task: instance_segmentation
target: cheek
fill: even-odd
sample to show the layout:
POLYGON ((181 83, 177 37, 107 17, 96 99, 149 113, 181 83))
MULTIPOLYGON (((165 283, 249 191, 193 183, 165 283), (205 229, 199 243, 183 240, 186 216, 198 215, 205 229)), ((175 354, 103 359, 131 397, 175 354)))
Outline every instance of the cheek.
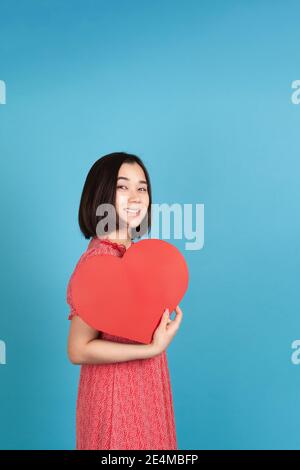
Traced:
POLYGON ((127 196, 125 194, 117 193, 116 196, 116 204, 120 205, 119 206, 123 204, 125 200, 126 202, 127 200, 127 196))
POLYGON ((127 207, 127 196, 123 194, 117 194, 116 197, 116 206, 117 210, 118 208, 127 207))
POLYGON ((148 208, 149 204, 149 194, 147 194, 149 193, 145 194, 143 201, 144 205, 146 205, 148 208))

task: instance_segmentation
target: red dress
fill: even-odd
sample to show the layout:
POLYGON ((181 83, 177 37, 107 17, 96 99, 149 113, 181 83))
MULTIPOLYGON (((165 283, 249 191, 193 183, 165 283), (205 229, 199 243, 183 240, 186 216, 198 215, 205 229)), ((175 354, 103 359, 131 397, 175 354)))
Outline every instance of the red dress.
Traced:
MULTIPOLYGON (((175 421, 171 387, 166 350, 156 356, 148 359, 141 359, 115 363, 99 364, 81 364, 76 411, 76 449, 83 450, 177 450, 177 443, 175 421)), ((88 256, 107 254, 122 257, 126 250, 124 245, 95 237, 90 242, 87 249, 80 258, 74 270, 88 256)), ((135 341, 99 332, 99 338, 129 344, 141 344, 135 341)), ((67 289, 67 301, 71 308, 69 319, 77 314, 72 305, 72 274, 67 289)))

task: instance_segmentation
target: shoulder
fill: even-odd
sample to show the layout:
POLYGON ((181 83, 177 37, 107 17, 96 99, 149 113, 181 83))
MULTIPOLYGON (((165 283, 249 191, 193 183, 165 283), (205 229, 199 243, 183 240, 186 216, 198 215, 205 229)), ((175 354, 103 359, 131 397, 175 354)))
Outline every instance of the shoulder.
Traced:
POLYGON ((67 299, 68 303, 72 303, 72 282, 81 265, 88 259, 92 256, 99 256, 107 254, 111 254, 109 252, 109 247, 102 246, 98 246, 96 247, 88 247, 85 252, 82 253, 80 257, 76 263, 70 276, 67 285, 67 299))
POLYGON ((106 243, 106 240, 98 240, 92 239, 89 244, 85 252, 82 254, 77 262, 71 275, 69 284, 73 277, 73 276, 78 269, 82 263, 91 257, 95 256, 108 255, 118 256, 122 256, 124 251, 120 245, 112 243, 106 243))

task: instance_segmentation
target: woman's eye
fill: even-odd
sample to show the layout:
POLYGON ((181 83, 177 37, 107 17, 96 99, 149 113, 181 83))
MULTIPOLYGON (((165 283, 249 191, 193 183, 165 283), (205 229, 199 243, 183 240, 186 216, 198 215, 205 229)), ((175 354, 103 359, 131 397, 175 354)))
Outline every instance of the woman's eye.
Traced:
MULTIPOLYGON (((117 185, 117 188, 122 189, 127 189, 127 187, 123 185, 119 185, 118 187, 117 185)), ((146 188, 140 187, 142 188, 138 188, 141 190, 146 192, 148 190, 146 188)))

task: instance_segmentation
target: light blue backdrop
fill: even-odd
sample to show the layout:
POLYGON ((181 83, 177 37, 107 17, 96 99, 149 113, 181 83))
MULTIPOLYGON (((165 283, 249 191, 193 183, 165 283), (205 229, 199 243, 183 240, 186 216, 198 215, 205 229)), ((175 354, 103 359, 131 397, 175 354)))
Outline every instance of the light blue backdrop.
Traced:
MULTIPOLYGON (((67 360, 68 308, 65 299, 66 284, 77 260, 87 245, 77 226, 78 205, 84 179, 92 163, 102 155, 115 151, 138 153, 148 167, 152 180, 155 202, 205 204, 205 245, 201 251, 184 251, 192 276, 189 291, 181 305, 184 313, 182 325, 168 352, 180 449, 300 449, 299 426, 300 367, 291 362, 291 342, 300 338, 299 311, 299 141, 300 107, 291 102, 293 80, 300 79, 299 56, 299 1, 116 1, 0 0, 0 77, 7 85, 6 104, 0 106, 1 199, 1 305, 0 336, 7 348, 6 365, 0 365, 1 449, 72 449, 75 445, 75 406, 79 369, 67 360)), ((184 250, 184 240, 173 242, 184 250)))

